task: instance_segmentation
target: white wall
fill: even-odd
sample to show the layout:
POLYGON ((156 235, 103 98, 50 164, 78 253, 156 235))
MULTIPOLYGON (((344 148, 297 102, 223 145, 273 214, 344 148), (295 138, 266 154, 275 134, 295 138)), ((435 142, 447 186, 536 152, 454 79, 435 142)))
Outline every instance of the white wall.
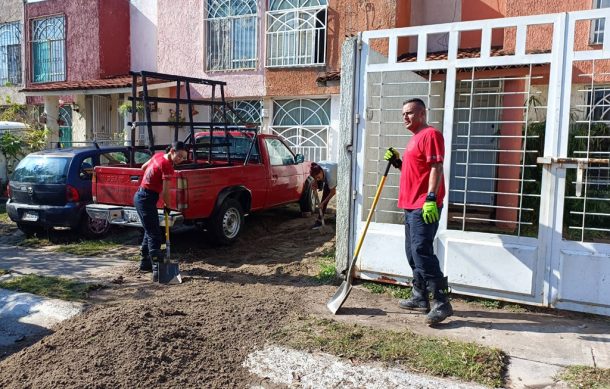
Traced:
POLYGON ((157 71, 157 0, 130 0, 130 24, 131 32, 130 36, 131 62, 131 70, 137 71, 142 70, 153 71, 157 71))

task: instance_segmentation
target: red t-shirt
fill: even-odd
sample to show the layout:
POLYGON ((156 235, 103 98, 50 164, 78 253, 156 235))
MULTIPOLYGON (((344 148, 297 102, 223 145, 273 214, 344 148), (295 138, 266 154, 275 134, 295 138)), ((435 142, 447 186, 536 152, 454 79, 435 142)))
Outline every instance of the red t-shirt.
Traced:
MULTIPOLYGON (((421 130, 411 138, 403 155, 399 188, 398 207, 404 209, 410 210, 422 208, 428 193, 429 178, 431 170, 431 164, 443 162, 444 156, 444 141, 442 133, 432 127, 428 127, 421 130)), ((445 193, 444 180, 441 179, 439 187, 436 193, 437 203, 439 207, 442 205, 445 193)))
POLYGON ((160 193, 162 192, 163 186, 163 180, 174 174, 173 163, 165 157, 165 153, 156 153, 153 157, 146 169, 140 187, 160 193))

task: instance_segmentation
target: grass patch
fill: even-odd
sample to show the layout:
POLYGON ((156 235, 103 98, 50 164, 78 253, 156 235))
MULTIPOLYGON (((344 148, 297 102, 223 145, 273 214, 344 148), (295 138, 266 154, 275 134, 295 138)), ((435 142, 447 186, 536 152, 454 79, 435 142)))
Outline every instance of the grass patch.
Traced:
POLYGON ((408 331, 400 332, 376 329, 357 325, 348 325, 331 320, 306 317, 285 327, 273 336, 275 340, 292 348, 326 352, 345 358, 363 361, 372 360, 399 364, 410 371, 444 377, 451 377, 500 388, 503 384, 503 373, 506 369, 507 357, 501 350, 481 346, 474 343, 459 342, 441 338, 421 336, 408 331))
POLYGON ((10 219, 6 211, 6 205, 3 201, 1 204, 0 202, 0 223, 6 224, 9 223, 13 223, 10 219))
POLYGON ((363 283, 363 286, 370 291, 375 294, 387 294, 395 298, 402 299, 408 299, 411 295, 411 288, 398 285, 387 285, 374 282, 367 282, 369 281, 363 283))
POLYGON ((561 373, 558 378, 566 382, 570 385, 577 388, 586 388, 595 389, 610 388, 610 369, 605 369, 583 366, 570 366, 561 373))
POLYGON ((36 248, 38 248, 48 246, 53 244, 49 239, 45 239, 33 237, 34 238, 28 238, 24 239, 16 245, 23 247, 36 248))
POLYGON ((21 292, 25 292, 51 298, 55 298, 70 301, 81 301, 86 299, 91 291, 100 289, 102 285, 79 282, 63 278, 37 275, 30 274, 13 278, 9 280, 0 282, 0 288, 21 292))
POLYGON ((318 274, 314 277, 319 283, 326 284, 332 284, 337 279, 336 270, 335 253, 334 248, 322 251, 321 259, 318 262, 319 267, 318 274))
POLYGON ((100 255, 106 253, 110 250, 120 247, 120 244, 113 242, 93 240, 85 240, 83 241, 77 242, 64 245, 57 247, 56 251, 74 255, 87 256, 95 256, 100 255))

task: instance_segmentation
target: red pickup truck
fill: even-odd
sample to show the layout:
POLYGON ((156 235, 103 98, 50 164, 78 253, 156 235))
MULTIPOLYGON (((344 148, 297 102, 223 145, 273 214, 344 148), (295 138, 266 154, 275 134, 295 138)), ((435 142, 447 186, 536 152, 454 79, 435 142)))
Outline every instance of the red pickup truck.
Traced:
MULTIPOLYGON (((170 227, 181 223, 201 225, 213 234, 219 244, 230 244, 237 239, 244 226, 244 216, 251 212, 291 203, 299 203, 302 212, 311 212, 315 206, 313 194, 310 188, 309 168, 311 162, 305 162, 302 155, 293 153, 278 136, 245 131, 214 132, 212 139, 220 147, 196 149, 195 155, 190 151, 190 163, 175 166, 175 174, 171 179, 170 227), (210 159, 210 149, 213 155, 210 159)), ((114 224, 142 227, 133 204, 133 197, 140 184, 144 171, 138 167, 99 166, 95 168, 92 189, 94 204, 87 205, 87 212, 93 218, 105 219, 114 224)), ((197 144, 210 143, 209 132, 198 132, 195 137, 197 144)), ((159 219, 163 226, 163 215, 160 208, 159 219)), ((162 208, 162 199, 157 206, 162 208)))

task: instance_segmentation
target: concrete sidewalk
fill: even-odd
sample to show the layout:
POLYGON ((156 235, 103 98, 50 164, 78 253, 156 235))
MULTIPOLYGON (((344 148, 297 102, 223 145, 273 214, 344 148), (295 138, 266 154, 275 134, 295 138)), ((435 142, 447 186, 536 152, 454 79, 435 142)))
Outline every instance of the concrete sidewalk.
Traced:
POLYGON ((480 308, 456 299, 452 301, 455 314, 439 325, 433 328, 426 325, 422 314, 400 309, 397 305, 397 300, 385 295, 372 294, 362 286, 356 286, 343 306, 336 315, 332 315, 322 303, 310 308, 321 316, 351 324, 356 323, 373 327, 401 331, 410 330, 418 334, 476 343, 486 346, 499 348, 510 356, 507 388, 528 388, 565 387, 560 384, 556 384, 554 378, 565 367, 575 365, 595 366, 602 368, 610 368, 610 318, 598 316, 548 310, 544 312, 512 312, 507 310, 480 308))
MULTIPOLYGON (((58 323, 80 313, 84 307, 83 303, 70 302, 0 289, 0 357, 26 346, 51 332, 52 327, 58 323)), ((118 267, 131 266, 135 268, 135 263, 111 257, 81 257, 54 252, 44 249, 36 249, 24 248, 7 245, 0 245, 0 268, 10 270, 9 274, 0 276, 0 280, 5 280, 21 275, 32 274, 70 278, 86 282, 104 282, 112 279, 116 276, 118 267)))
POLYGON ((64 277, 85 280, 91 282, 102 281, 111 277, 115 271, 117 266, 131 266, 136 267, 135 263, 113 257, 92 257, 78 256, 62 253, 54 252, 44 248, 42 249, 25 248, 9 245, 4 245, 0 244, 0 268, 10 270, 12 275, 35 274, 49 276, 64 277))

